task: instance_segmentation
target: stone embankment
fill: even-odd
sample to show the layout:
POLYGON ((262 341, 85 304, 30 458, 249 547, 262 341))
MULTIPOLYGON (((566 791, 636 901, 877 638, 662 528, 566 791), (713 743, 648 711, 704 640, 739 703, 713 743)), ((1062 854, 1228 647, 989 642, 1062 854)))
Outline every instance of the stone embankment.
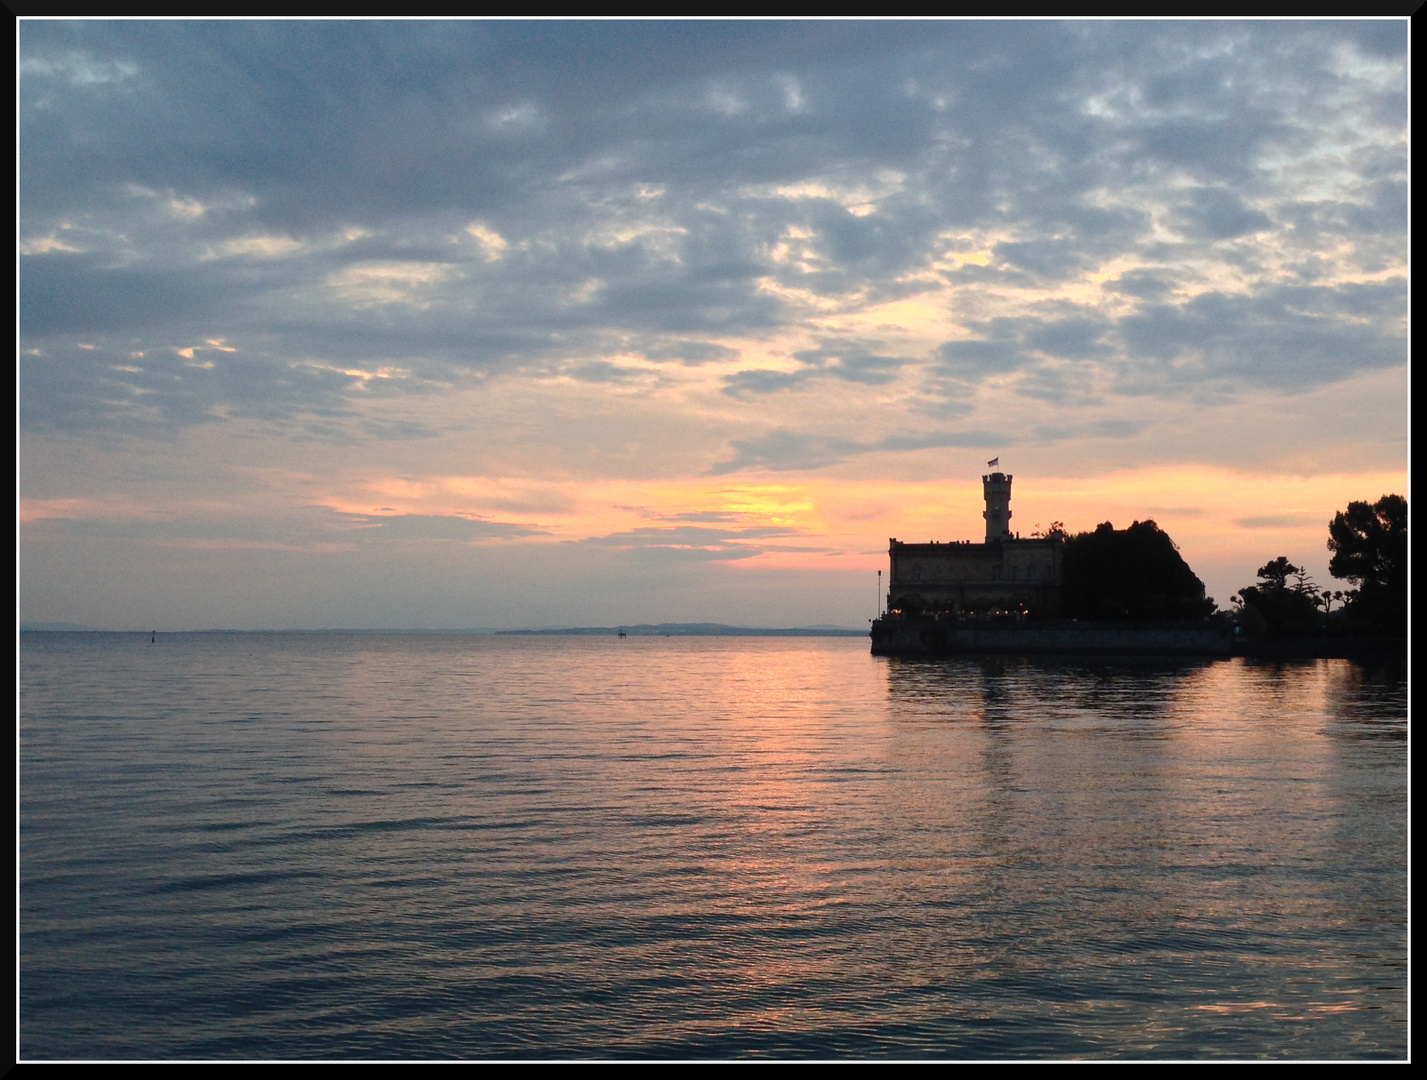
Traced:
POLYGON ((1232 629, 1219 623, 1061 620, 963 619, 952 617, 889 615, 874 621, 871 633, 873 654, 891 656, 933 656, 986 653, 1063 653, 1163 655, 1233 655, 1232 629))
POLYGON ((1245 639, 1227 622, 1032 620, 893 614, 874 620, 871 631, 873 655, 917 657, 965 654, 1066 654, 1242 656, 1266 659, 1339 658, 1366 660, 1390 659, 1406 655, 1407 644, 1404 639, 1324 637, 1245 639))

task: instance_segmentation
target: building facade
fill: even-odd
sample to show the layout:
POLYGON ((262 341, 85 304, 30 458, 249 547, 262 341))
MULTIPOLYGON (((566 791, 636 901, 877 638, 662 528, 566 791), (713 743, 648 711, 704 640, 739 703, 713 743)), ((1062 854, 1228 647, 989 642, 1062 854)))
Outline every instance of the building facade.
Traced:
POLYGON ((1025 611, 1053 617, 1059 612, 1064 540, 1060 535, 1022 540, 1009 528, 1012 476, 997 472, 983 476, 986 529, 986 542, 906 543, 890 539, 890 572, 887 605, 889 612, 922 613, 974 613, 1025 611))

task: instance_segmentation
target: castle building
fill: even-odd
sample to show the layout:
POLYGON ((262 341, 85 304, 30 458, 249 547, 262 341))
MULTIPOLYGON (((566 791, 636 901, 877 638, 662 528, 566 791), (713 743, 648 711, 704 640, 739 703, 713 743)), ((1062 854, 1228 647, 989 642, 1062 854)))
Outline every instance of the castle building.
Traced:
POLYGON ((1058 614, 1062 576, 1063 539, 1060 535, 1022 540, 1009 528, 1012 475, 995 472, 983 476, 986 530, 985 542, 905 543, 890 539, 890 573, 887 606, 890 612, 922 613, 933 612, 959 613, 1024 610, 1052 616, 1058 614))

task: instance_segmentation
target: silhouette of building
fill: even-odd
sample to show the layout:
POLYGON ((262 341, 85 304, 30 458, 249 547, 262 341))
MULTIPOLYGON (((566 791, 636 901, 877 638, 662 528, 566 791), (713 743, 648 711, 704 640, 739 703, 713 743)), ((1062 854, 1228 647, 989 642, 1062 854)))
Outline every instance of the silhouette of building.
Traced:
POLYGON ((1009 507, 1011 491, 1012 476, 996 472, 983 477, 983 491, 987 509, 982 514, 986 522, 986 543, 998 540, 1012 539, 1012 534, 1009 525, 1011 514, 1009 507))
POLYGON ((986 530, 986 542, 906 543, 890 539, 890 569, 887 610, 904 613, 1026 611, 1051 616, 1059 613, 1064 542, 1060 535, 1020 540, 1009 527, 1012 476, 997 471, 983 476, 986 530))

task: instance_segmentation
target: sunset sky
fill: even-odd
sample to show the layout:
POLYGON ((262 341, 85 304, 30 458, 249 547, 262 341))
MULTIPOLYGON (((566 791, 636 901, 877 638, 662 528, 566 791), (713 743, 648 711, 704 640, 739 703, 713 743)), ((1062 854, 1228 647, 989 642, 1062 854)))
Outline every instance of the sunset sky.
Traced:
POLYGON ((1327 522, 1349 501, 1408 491, 1408 22, 21 22, 18 27, 20 620, 118 629, 520 627, 673 621, 866 626, 889 540, 982 539, 980 476, 992 457, 1014 476, 1012 528, 1157 520, 1222 606, 1268 559, 1285 554, 1328 587, 1327 522))

